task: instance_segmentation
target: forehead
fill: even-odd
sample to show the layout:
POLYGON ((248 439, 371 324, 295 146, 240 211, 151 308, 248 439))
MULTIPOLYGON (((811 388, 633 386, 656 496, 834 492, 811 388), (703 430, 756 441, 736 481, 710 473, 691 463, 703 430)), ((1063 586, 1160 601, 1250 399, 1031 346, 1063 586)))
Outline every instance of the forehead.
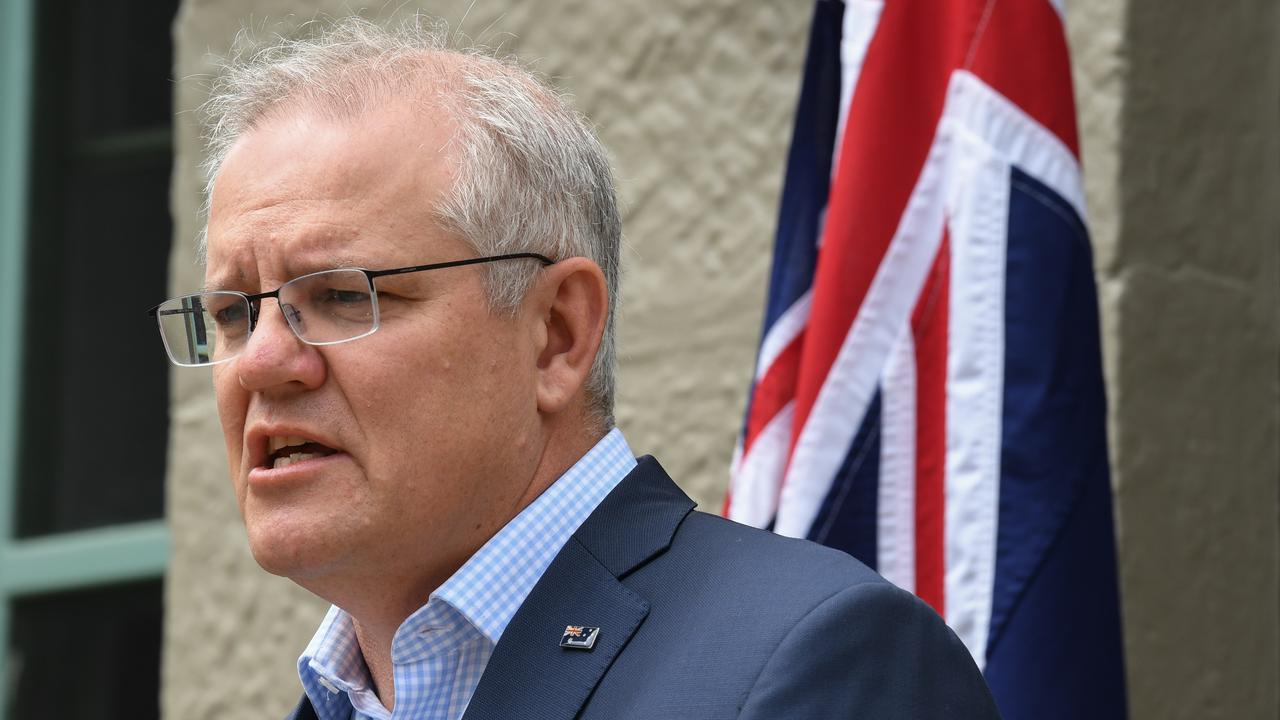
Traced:
POLYGON ((447 115, 403 103, 379 108, 352 117, 336 118, 318 113, 292 112, 268 120, 241 137, 232 147, 216 177, 210 207, 206 277, 209 285, 233 281, 253 281, 257 275, 288 273, 292 266, 343 265, 388 266, 406 257, 415 264, 460 244, 437 226, 435 211, 453 185, 455 160, 451 141, 456 127, 447 115))

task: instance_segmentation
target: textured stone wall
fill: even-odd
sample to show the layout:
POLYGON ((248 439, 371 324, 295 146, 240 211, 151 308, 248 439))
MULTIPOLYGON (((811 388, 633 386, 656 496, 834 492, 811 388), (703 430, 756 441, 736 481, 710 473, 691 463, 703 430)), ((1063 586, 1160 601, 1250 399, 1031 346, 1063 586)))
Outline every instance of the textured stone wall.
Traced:
MULTIPOLYGON (((1092 223, 1099 246, 1099 277, 1106 320, 1113 467, 1118 496, 1122 586, 1132 712, 1135 718, 1280 718, 1280 533, 1280 77, 1280 5, 1272 0, 1243 0, 1226 4, 1145 0, 1087 2, 1098 19, 1122 12, 1123 45, 1094 65, 1113 124, 1104 137, 1102 178, 1085 169, 1109 211, 1092 223)), ((1112 26, 1075 23, 1076 48, 1111 44, 1112 26)), ((1080 87, 1082 108, 1094 108, 1090 86, 1080 87)))
MULTIPOLYGON (((1277 717, 1280 529, 1280 369, 1280 20, 1274 0, 1244 0, 1229 5, 1145 0, 1071 0, 1069 10, 1088 198, 1102 304, 1133 718, 1277 717)), ((400 12, 423 8, 482 41, 519 52, 573 96, 614 154, 626 222, 625 278, 619 323, 621 368, 618 420, 637 452, 653 452, 706 510, 718 508, 757 340, 775 212, 811 5, 810 0, 452 1, 408 3, 400 12)), ((207 371, 174 372, 169 485, 174 560, 168 578, 163 708, 170 720, 280 717, 299 692, 293 664, 323 611, 323 602, 259 569, 249 555, 229 487, 207 371)), ((170 283, 175 293, 200 285, 192 247, 198 224, 200 150, 194 109, 203 99, 202 79, 242 25, 274 27, 347 11, 348 0, 186 0, 176 23, 178 136, 173 191, 176 231, 170 283)))

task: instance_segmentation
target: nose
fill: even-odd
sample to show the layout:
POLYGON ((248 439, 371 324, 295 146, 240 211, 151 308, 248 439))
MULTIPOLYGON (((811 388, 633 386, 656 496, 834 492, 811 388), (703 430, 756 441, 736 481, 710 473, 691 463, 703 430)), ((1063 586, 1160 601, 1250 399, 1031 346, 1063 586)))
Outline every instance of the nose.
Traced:
POLYGON ((248 391, 265 392, 275 389, 310 389, 318 387, 324 382, 326 370, 324 358, 317 348, 301 341, 289 326, 283 313, 290 308, 269 307, 271 300, 264 300, 259 313, 259 320, 242 352, 234 361, 241 386, 248 391))

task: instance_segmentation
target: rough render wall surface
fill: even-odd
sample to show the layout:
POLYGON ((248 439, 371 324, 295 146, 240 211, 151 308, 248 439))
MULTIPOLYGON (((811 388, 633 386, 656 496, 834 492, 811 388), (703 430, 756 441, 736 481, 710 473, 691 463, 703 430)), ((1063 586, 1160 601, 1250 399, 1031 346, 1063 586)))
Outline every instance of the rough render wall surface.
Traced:
MULTIPOLYGON (((1122 551, 1122 577, 1133 718, 1277 717, 1277 696, 1277 438, 1280 410, 1277 252, 1280 151, 1277 147, 1280 25, 1270 0, 1241 3, 1229 12, 1185 3, 1177 14, 1152 1, 1073 0, 1068 17, 1080 114, 1088 200, 1101 296, 1122 551)), ((574 95, 613 152, 626 212, 626 276, 619 324, 622 367, 618 418, 638 452, 656 452, 696 500, 714 507, 719 499, 758 329, 773 218, 810 3, 664 0, 640 4, 573 1, 505 3, 457 1, 420 4, 482 39, 517 50, 574 95)), ((298 691, 292 664, 323 609, 323 602, 259 570, 249 556, 229 491, 207 373, 175 372, 169 484, 174 558, 169 576, 163 708, 168 719, 282 716, 298 691)), ((199 285, 191 242, 198 228, 198 129, 191 111, 203 98, 199 77, 239 28, 345 12, 348 2, 187 0, 177 21, 178 135, 173 197, 177 227, 171 283, 175 291, 199 285)))
POLYGON ((1111 317, 1113 456, 1118 493, 1133 714, 1135 718, 1280 718, 1280 554, 1277 518, 1280 511, 1280 118, 1280 5, 1272 0, 1252 0, 1222 4, 1180 3, 1175 13, 1161 0, 1132 0, 1128 3, 1126 97, 1120 120, 1118 205, 1122 210, 1103 283, 1111 317))
POLYGON ((1271 0, 1245 1, 1224 6, 1146 1, 1076 0, 1068 17, 1083 144, 1086 186, 1103 318, 1113 476, 1116 487, 1130 707, 1133 718, 1280 718, 1280 383, 1280 7, 1271 0))
MULTIPOLYGON (((485 43, 516 51, 573 96, 575 105, 593 120, 614 158, 623 207, 626 239, 622 308, 619 317, 620 379, 617 419, 637 453, 653 452, 704 508, 718 509, 757 340, 774 219, 807 31, 809 3, 721 0, 478 2, 460 0, 416 5, 462 29, 485 43)), ((169 497, 174 550, 168 582, 163 709, 171 720, 282 717, 298 694, 295 659, 323 613, 323 604, 284 580, 265 575, 250 558, 231 496, 207 371, 174 372, 169 497)), ((175 292, 200 286, 191 242, 199 228, 199 129, 192 111, 204 98, 200 75, 212 72, 210 54, 223 54, 240 26, 298 22, 321 12, 340 15, 350 2, 321 3, 201 0, 184 2, 175 26, 179 116, 173 199, 177 224, 170 283, 175 292)))

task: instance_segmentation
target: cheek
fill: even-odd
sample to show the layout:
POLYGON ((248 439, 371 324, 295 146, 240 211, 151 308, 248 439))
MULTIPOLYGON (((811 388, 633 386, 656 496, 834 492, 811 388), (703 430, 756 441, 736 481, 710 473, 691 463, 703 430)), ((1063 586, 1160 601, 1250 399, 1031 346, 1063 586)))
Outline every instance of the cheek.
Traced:
POLYGON ((370 448, 379 448, 367 458, 375 475, 394 477, 413 470, 430 472, 437 477, 466 473, 465 468, 483 468, 501 448, 488 447, 499 437, 511 437, 512 425, 524 410, 535 406, 531 399, 521 400, 526 384, 510 332, 505 326, 484 328, 482 319, 467 327, 424 327, 420 333, 389 333, 360 349, 364 356, 345 362, 334 356, 329 363, 334 382, 340 386, 370 448))
MULTIPOLYGON (((521 379, 513 329, 507 322, 488 316, 487 311, 459 312, 455 304, 448 304, 432 318, 415 327, 399 326, 395 332, 375 333, 361 350, 367 354, 354 361, 361 366, 361 371, 345 373, 346 394, 353 407, 366 408, 377 404, 394 411, 386 414, 403 417, 448 410, 463 416, 492 405, 495 396, 501 399, 504 390, 521 379)), ((339 363, 333 362, 335 375, 339 363)))
POLYGON ((240 387, 236 374, 226 364, 214 367, 213 381, 219 418, 224 434, 230 468, 233 474, 238 474, 243 447, 243 431, 246 418, 248 394, 240 387))

